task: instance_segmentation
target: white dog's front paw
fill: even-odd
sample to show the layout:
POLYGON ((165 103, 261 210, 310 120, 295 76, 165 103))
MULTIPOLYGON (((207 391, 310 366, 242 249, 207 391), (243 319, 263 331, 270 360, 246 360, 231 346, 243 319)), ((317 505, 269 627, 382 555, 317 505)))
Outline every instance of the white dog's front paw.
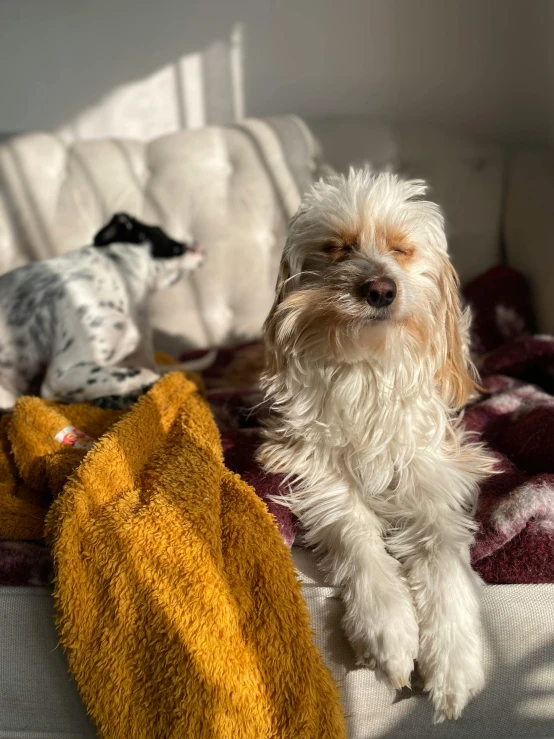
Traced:
POLYGON ((455 674, 446 675, 441 679, 434 679, 430 682, 425 682, 425 689, 431 693, 431 699, 435 709, 434 722, 439 723, 447 719, 455 719, 459 718, 463 710, 471 698, 480 692, 484 685, 484 673, 481 665, 471 675, 455 674))
POLYGON ((410 677, 414 667, 414 661, 417 657, 419 640, 418 627, 410 597, 401 597, 390 602, 388 606, 376 614, 372 608, 365 610, 351 608, 347 610, 343 622, 344 630, 357 657, 358 664, 374 669, 377 678, 391 688, 398 689, 410 685, 410 677))
MULTIPOLYGON (((440 655, 435 649, 435 656, 431 663, 425 667, 421 667, 424 679, 424 690, 429 692, 435 711, 434 720, 436 724, 448 719, 457 719, 471 698, 481 691, 485 682, 480 641, 472 638, 472 640, 462 640, 457 644, 452 645, 440 655)), ((436 640, 441 637, 437 633, 436 640)))

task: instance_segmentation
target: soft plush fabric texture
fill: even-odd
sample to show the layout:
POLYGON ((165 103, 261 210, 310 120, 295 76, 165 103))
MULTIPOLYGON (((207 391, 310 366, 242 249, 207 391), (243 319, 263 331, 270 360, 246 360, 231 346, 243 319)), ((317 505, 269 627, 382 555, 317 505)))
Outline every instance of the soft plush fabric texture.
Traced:
POLYGON ((467 429, 477 434, 496 453, 498 474, 485 481, 480 494, 477 515, 480 527, 472 554, 473 566, 488 583, 554 583, 554 448, 554 336, 532 334, 535 320, 531 305, 531 290, 523 275, 509 268, 499 267, 488 272, 466 290, 466 296, 475 316, 473 341, 485 394, 465 411, 464 422, 467 429))
MULTIPOLYGON (((102 737, 148 739, 176 737, 267 739, 339 739, 346 736, 338 692, 311 638, 309 617, 289 554, 268 511, 252 489, 224 466, 219 436, 208 405, 195 382, 178 372, 166 375, 128 412, 103 410, 90 405, 58 405, 36 398, 21 398, 4 424, 14 462, 13 475, 38 497, 55 496, 47 517, 47 530, 56 572, 55 594, 60 637, 83 700, 102 737), (76 427, 86 438, 66 434, 68 444, 56 439, 67 427, 76 427), (98 440, 90 452, 85 447, 90 442, 98 440)), ((21 517, 22 531, 29 532, 29 521, 12 509, 11 532, 21 517)), ((34 503, 28 502, 30 516, 38 513, 34 503)))

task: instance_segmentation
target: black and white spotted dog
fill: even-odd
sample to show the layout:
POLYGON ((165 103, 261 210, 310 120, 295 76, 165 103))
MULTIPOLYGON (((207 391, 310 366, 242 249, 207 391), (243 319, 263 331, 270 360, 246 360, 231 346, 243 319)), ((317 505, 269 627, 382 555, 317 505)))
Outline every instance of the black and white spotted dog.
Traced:
MULTIPOLYGON (((192 271, 202 263, 205 255, 199 246, 174 241, 160 228, 148 226, 125 214, 117 214, 95 237, 94 244, 49 260, 20 267, 0 277, 0 408, 11 408, 19 395, 38 392, 43 398, 77 402, 138 395, 159 378, 160 370, 155 363, 148 312, 148 298, 152 293, 174 284, 184 272, 192 271)), ((202 360, 196 366, 186 365, 190 369, 202 369, 202 360)))

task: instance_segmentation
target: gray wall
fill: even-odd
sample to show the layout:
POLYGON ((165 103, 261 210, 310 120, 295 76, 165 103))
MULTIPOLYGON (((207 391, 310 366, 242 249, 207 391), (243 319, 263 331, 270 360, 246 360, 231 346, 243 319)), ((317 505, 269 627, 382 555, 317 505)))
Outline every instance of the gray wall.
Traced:
POLYGON ((47 129, 61 125, 119 85, 143 77, 186 53, 200 50, 215 40, 227 38, 234 23, 244 24, 246 112, 253 115, 293 112, 308 116, 366 113, 396 119, 444 124, 505 139, 546 140, 554 128, 553 52, 550 41, 554 27, 554 3, 550 0, 199 0, 0 0, 0 131, 47 129))

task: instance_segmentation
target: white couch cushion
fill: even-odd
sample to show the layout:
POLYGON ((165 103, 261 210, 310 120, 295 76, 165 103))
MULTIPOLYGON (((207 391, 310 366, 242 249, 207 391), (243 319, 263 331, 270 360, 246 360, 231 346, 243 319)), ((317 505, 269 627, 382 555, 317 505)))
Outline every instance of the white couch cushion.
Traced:
POLYGON ((96 231, 117 211, 127 211, 147 222, 161 225, 173 238, 196 240, 205 245, 209 256, 204 267, 166 293, 155 296, 152 307, 155 326, 167 334, 178 337, 182 347, 201 347, 257 336, 272 301, 277 265, 284 243, 288 219, 297 208, 303 191, 318 173, 319 159, 318 147, 305 125, 295 117, 261 120, 247 120, 233 128, 213 127, 171 134, 149 142, 109 139, 66 143, 50 134, 32 134, 9 139, 0 146, 0 269, 4 272, 30 259, 44 259, 89 243, 96 231))
POLYGON ((310 121, 311 128, 320 141, 328 163, 339 171, 346 171, 350 165, 361 166, 368 163, 376 169, 390 168, 406 176, 425 179, 430 185, 432 198, 442 205, 445 212, 450 253, 464 284, 500 261, 499 241, 504 182, 504 157, 501 148, 469 137, 430 129, 380 123, 366 117, 326 119, 310 121))

